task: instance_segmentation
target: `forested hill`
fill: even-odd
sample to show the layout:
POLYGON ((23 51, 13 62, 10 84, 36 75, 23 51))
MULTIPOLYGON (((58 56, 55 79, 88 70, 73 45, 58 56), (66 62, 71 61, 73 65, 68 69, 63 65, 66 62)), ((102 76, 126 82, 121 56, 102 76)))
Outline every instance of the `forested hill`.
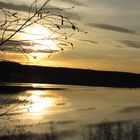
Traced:
POLYGON ((123 72, 103 71, 91 70, 77 69, 71 68, 51 67, 44 67, 36 66, 22 65, 17 63, 9 62, 0 62, 0 82, 24 82, 43 83, 60 84, 77 85, 94 86, 113 87, 127 87, 131 88, 140 87, 140 74, 129 73, 123 72))

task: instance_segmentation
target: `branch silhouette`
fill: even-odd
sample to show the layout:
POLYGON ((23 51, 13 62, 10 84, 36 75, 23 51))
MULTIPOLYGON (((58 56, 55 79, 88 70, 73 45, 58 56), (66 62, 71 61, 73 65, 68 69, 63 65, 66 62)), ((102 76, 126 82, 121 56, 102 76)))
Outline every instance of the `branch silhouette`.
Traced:
POLYGON ((69 20, 69 18, 61 14, 61 11, 75 8, 73 7, 61 9, 62 8, 57 8, 57 13, 53 12, 53 6, 51 9, 47 4, 51 1, 49 0, 45 0, 45 2, 40 6, 39 7, 39 1, 35 0, 31 5, 26 14, 28 16, 21 16, 20 12, 4 9, 0 7, 0 12, 2 13, 3 17, 3 18, 0 22, 1 35, 0 42, 0 51, 5 52, 14 50, 13 51, 22 53, 26 56, 27 60, 29 55, 30 57, 30 52, 27 47, 23 47, 24 45, 28 45, 33 47, 35 45, 42 45, 37 43, 33 40, 39 40, 39 38, 38 39, 30 40, 17 39, 16 36, 20 33, 25 33, 26 35, 25 29, 36 24, 40 25, 45 28, 51 31, 51 35, 49 35, 46 37, 40 39, 41 40, 53 40, 59 49, 60 50, 54 50, 54 51, 49 48, 49 46, 46 46, 46 52, 52 54, 50 53, 58 52, 58 51, 62 52, 67 48, 73 48, 73 43, 69 41, 69 38, 73 36, 75 33, 75 31, 82 31, 77 26, 77 25, 69 20), (70 32, 66 30, 68 30, 68 29, 73 31, 70 32))
MULTIPOLYGON (((31 56, 36 59, 36 56, 32 56, 31 54, 33 51, 31 47, 37 45, 45 47, 43 44, 36 42, 37 41, 51 40, 55 42, 55 43, 59 49, 60 50, 53 50, 47 46, 46 46, 46 50, 41 50, 42 53, 47 53, 51 54, 49 56, 53 53, 58 52, 62 52, 67 48, 73 48, 73 43, 69 41, 69 38, 73 36, 75 33, 75 31, 82 31, 77 26, 77 25, 69 20, 69 18, 61 14, 61 11, 73 9, 74 7, 75 6, 71 7, 62 9, 61 8, 57 8, 57 13, 53 12, 53 8, 48 7, 48 2, 49 4, 50 0, 45 0, 43 4, 39 7, 40 3, 36 0, 34 0, 32 4, 30 6, 26 14, 24 13, 26 15, 21 14, 20 11, 16 11, 7 9, 0 7, 0 13, 2 17, 0 21, 0 30, 1 34, 0 41, 0 51, 5 53, 6 52, 11 52, 20 53, 24 55, 29 62, 29 56, 31 56), (46 37, 32 39, 34 40, 28 39, 16 38, 16 36, 22 33, 26 35, 26 34, 30 34, 24 30, 28 28, 26 27, 30 27, 37 24, 41 26, 51 31, 51 34, 46 37), (71 29, 71 32, 67 31, 71 29), (29 47, 23 47, 25 46, 31 46, 29 47)), ((12 118, 11 119, 12 114, 17 113, 17 111, 21 111, 22 110, 18 108, 20 104, 25 104, 25 109, 26 107, 26 102, 28 97, 20 101, 17 99, 12 106, 10 102, 13 95, 13 94, 7 97, 0 106, 0 119, 4 119, 11 120, 12 118)), ((31 35, 35 35, 33 34, 31 33, 31 35)))

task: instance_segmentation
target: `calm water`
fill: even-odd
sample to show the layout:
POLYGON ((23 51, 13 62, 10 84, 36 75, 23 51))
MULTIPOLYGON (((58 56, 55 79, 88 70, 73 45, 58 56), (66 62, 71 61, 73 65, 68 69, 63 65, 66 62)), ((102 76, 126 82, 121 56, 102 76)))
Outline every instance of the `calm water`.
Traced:
POLYGON ((6 125, 7 126, 24 125, 28 129, 32 131, 38 132, 42 132, 46 130, 47 125, 52 121, 57 125, 57 129, 73 129, 78 128, 87 124, 95 123, 101 121, 105 119, 112 120, 123 120, 140 119, 140 89, 115 88, 95 87, 90 87, 63 85, 38 84, 15 84, 21 86, 27 86, 40 87, 53 88, 50 90, 30 90, 24 91, 17 93, 11 93, 5 94, 1 92, 1 96, 0 101, 1 107, 0 111, 3 112, 8 111, 8 115, 0 119, 1 127, 6 125), (55 88, 65 88, 60 90, 55 90, 55 88))

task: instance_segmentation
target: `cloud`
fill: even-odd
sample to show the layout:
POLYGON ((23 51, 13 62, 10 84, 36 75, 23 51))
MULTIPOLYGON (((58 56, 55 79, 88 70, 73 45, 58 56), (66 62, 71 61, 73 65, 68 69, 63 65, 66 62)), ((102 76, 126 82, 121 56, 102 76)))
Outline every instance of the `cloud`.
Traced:
MULTIPOLYGON (((52 13, 56 14, 60 14, 70 19, 73 19, 78 20, 82 18, 82 17, 79 13, 73 12, 71 12, 71 10, 62 10, 56 7, 50 7, 47 9, 50 13, 54 14, 52 13)), ((74 10, 72 10, 72 11, 73 11, 74 10)))
POLYGON ((17 11, 28 11, 30 7, 27 5, 18 5, 10 3, 0 2, 0 7, 3 8, 17 11))
POLYGON ((96 23, 90 23, 89 26, 98 28, 106 30, 114 31, 124 33, 133 34, 138 35, 135 30, 133 30, 121 27, 108 24, 96 23))
POLYGON ((61 102, 63 103, 59 103, 55 104, 59 107, 62 107, 68 104, 66 103, 61 102))
MULTIPOLYGON (((17 45, 27 46, 31 46, 33 44, 29 41, 25 41, 15 40, 10 39, 12 40, 9 40, 2 45, 6 48, 5 49, 9 47, 7 46, 12 46, 13 47, 17 45)), ((0 41, 1 43, 1 39, 0 41)))
POLYGON ((84 107, 86 108, 81 108, 75 110, 77 111, 86 111, 95 110, 97 108, 93 107, 84 107))
POLYGON ((123 113, 133 113, 140 112, 140 106, 127 106, 129 107, 125 107, 122 109, 118 110, 118 112, 123 113))
POLYGON ((82 39, 79 41, 81 41, 93 44, 98 44, 98 42, 96 41, 90 40, 82 39))
POLYGON ((38 53, 52 53, 61 52, 58 50, 53 50, 45 48, 47 49, 45 50, 40 50, 42 49, 34 50, 34 49, 30 47, 31 48, 28 48, 24 49, 26 48, 20 49, 16 47, 17 48, 12 47, 10 48, 8 47, 3 50, 6 52, 10 52, 17 53, 21 53, 19 54, 24 53, 24 54, 27 53, 28 54, 33 53, 37 54, 38 53), (24 51, 21 50, 25 49, 24 50, 24 51))
POLYGON ((108 14, 112 14, 114 12, 117 14, 121 14, 121 16, 124 15, 129 15, 130 17, 130 14, 135 14, 136 16, 136 13, 139 13, 139 9, 140 1, 138 0, 87 0, 88 4, 89 2, 92 7, 93 5, 97 7, 100 7, 104 9, 111 9, 111 12, 113 12, 108 14))
MULTIPOLYGON (((54 14, 62 14, 64 16, 68 17, 70 19, 80 19, 81 17, 79 14, 74 12, 70 12, 70 9, 69 11, 65 10, 61 10, 60 8, 54 6, 50 6, 50 4, 45 10, 50 12, 51 15, 51 13, 54 14)), ((0 2, 0 8, 3 8, 16 11, 28 12, 30 8, 30 6, 22 4, 23 5, 18 5, 11 3, 0 2)))
POLYGON ((61 1, 66 2, 71 4, 75 6, 85 6, 85 4, 84 4, 78 0, 58 0, 61 1))
POLYGON ((125 46, 133 48, 140 49, 140 42, 128 40, 122 40, 119 42, 125 45, 125 46))
MULTIPOLYGON (((60 50, 53 50, 46 46, 46 49, 39 49, 35 50, 33 49, 34 45, 30 40, 28 42, 28 40, 26 41, 14 40, 10 40, 8 41, 4 44, 3 45, 1 49, 0 50, 4 51, 5 52, 23 53, 28 53, 26 54, 31 53, 53 53, 60 52, 60 50)), ((39 44, 39 42, 37 45, 43 46, 43 44, 39 44)))

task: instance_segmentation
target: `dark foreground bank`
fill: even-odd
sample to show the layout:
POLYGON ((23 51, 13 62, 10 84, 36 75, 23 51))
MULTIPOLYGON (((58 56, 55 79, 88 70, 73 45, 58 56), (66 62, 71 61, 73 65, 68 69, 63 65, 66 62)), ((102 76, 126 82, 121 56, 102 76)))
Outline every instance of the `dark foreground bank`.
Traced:
POLYGON ((78 85, 89 86, 93 86, 112 87, 120 87, 135 88, 139 88, 140 86, 140 74, 129 73, 123 72, 103 71, 90 70, 78 69, 70 68, 50 67, 31 66, 27 65, 22 65, 17 63, 7 62, 0 62, 0 82, 14 82, 37 83, 59 84, 78 85))
POLYGON ((35 134, 28 131, 23 127, 22 126, 18 126, 13 130, 11 130, 7 128, 6 127, 1 129, 1 131, 0 140, 68 140, 66 139, 75 140, 84 140, 139 140, 140 138, 140 125, 139 121, 117 121, 111 122, 107 121, 103 121, 103 122, 95 124, 85 126, 83 129, 75 130, 65 130, 57 131, 55 126, 56 125, 52 123, 51 122, 50 127, 47 131, 46 129, 46 133, 40 134, 35 134))

